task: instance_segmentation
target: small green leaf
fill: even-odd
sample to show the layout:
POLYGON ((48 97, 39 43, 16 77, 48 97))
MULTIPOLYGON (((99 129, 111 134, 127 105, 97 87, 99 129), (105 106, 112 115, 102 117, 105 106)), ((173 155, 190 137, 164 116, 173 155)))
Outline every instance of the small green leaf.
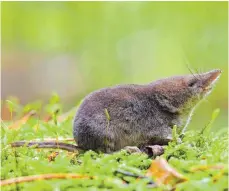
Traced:
POLYGON ((60 98, 58 94, 57 93, 53 93, 49 101, 51 105, 52 104, 55 104, 60 102, 60 98))
POLYGON ((177 142, 179 137, 178 133, 177 132, 177 127, 178 126, 174 125, 172 131, 172 137, 173 141, 177 142))
POLYGON ((209 133, 213 123, 214 123, 215 120, 218 116, 220 112, 220 109, 218 108, 213 111, 211 119, 207 125, 202 129, 201 134, 204 133, 209 133))
POLYGON ((107 109, 105 107, 105 114, 108 121, 110 121, 110 116, 107 109))

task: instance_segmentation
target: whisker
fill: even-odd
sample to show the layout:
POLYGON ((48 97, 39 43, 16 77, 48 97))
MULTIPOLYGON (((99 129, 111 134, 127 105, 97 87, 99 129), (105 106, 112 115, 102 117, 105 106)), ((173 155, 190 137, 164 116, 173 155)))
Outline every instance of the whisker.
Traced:
POLYGON ((198 80, 199 80, 195 75, 187 63, 186 64, 186 65, 188 69, 193 76, 194 77, 198 80))
POLYGON ((185 59, 186 65, 186 66, 190 72, 193 76, 194 77, 198 80, 199 80, 195 75, 189 66, 189 62, 185 53, 184 48, 180 49, 182 50, 184 61, 185 59))
POLYGON ((198 68, 195 68, 195 71, 196 73, 199 77, 201 79, 200 71, 198 71, 198 68))
POLYGON ((203 74, 203 68, 202 67, 199 69, 201 74, 202 72, 203 74))

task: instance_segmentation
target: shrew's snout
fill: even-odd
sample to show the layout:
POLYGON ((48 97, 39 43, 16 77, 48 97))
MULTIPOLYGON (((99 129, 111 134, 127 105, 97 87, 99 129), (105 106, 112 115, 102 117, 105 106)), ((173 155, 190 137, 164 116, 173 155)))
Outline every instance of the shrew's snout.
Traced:
POLYGON ((202 86, 202 87, 204 90, 208 90, 212 88, 212 87, 218 79, 220 76, 222 72, 220 69, 217 69, 213 70, 209 72, 201 74, 202 86))

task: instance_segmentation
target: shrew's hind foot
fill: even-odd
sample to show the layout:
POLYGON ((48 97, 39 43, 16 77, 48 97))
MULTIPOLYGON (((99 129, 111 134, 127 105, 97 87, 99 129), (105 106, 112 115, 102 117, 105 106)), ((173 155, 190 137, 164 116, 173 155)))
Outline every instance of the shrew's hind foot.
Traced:
POLYGON ((136 146, 127 146, 122 149, 125 150, 129 153, 131 154, 134 153, 142 153, 142 151, 136 146))
POLYGON ((126 150, 126 151, 131 154, 134 153, 144 153, 148 155, 149 157, 156 158, 154 157, 159 156, 163 154, 164 152, 164 146, 158 145, 149 145, 145 146, 140 149, 136 146, 127 146, 122 149, 126 150))
POLYGON ((163 154, 164 154, 164 146, 158 145, 148 145, 146 146, 141 150, 148 155, 150 157, 156 158, 154 157, 159 156, 163 154))

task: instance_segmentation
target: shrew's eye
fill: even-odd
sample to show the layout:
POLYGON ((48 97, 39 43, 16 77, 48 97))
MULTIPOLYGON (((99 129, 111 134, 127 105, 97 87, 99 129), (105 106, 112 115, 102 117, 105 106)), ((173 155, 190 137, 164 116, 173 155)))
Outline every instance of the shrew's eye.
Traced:
POLYGON ((192 87, 196 84, 197 80, 193 80, 189 82, 188 85, 190 87, 192 87))

